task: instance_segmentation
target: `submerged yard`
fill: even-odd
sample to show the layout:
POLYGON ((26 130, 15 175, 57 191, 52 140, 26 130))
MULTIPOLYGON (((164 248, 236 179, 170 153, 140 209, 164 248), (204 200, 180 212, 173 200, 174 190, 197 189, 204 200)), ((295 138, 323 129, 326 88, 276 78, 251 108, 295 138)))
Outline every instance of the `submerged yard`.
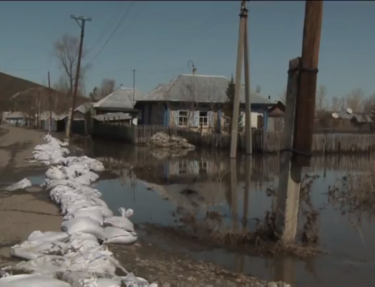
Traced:
POLYGON ((272 222, 272 210, 278 183, 278 157, 253 157, 246 165, 246 158, 238 160, 236 167, 231 167, 225 155, 200 151, 177 154, 96 141, 85 147, 89 155, 101 159, 119 178, 100 181, 96 186, 103 191, 103 198, 113 210, 125 205, 135 210, 134 221, 138 226, 141 242, 147 246, 167 250, 173 254, 187 254, 190 259, 222 265, 226 270, 255 276, 265 280, 282 281, 298 286, 338 286, 344 284, 369 284, 375 282, 371 271, 375 266, 374 240, 375 234, 371 226, 374 222, 373 180, 371 172, 375 166, 375 162, 369 157, 346 157, 314 158, 311 166, 305 172, 300 206, 298 246, 287 250, 281 250, 272 245, 261 236, 255 236, 272 222), (248 183, 249 189, 244 188, 248 183))

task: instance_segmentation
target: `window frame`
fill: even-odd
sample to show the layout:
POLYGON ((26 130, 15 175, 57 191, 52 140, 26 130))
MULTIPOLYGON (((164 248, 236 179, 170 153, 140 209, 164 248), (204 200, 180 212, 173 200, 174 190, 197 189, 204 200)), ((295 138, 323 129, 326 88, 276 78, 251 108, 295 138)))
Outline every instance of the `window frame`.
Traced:
POLYGON ((187 127, 188 125, 188 120, 189 114, 187 110, 180 110, 178 114, 178 126, 183 127, 187 127), (186 113, 185 115, 181 115, 181 113, 186 113), (183 120, 184 119, 186 120, 183 120))

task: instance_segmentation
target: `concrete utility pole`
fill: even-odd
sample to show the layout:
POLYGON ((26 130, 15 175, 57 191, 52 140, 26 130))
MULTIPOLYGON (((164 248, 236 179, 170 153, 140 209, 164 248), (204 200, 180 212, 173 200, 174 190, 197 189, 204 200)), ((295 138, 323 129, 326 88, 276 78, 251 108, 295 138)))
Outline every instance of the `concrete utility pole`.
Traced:
POLYGON ((300 74, 298 68, 300 64, 300 58, 295 58, 289 62, 289 72, 286 99, 286 108, 284 120, 284 128, 282 137, 280 143, 280 152, 279 181, 276 208, 276 230, 284 244, 294 243, 297 230, 301 177, 302 168, 294 163, 292 161, 293 141, 294 137, 293 135, 295 124, 296 101, 298 90, 298 85, 300 74))
POLYGON ((52 102, 51 95, 50 78, 50 73, 48 70, 48 86, 49 96, 48 94, 49 98, 49 133, 51 133, 52 129, 52 102))
MULTIPOLYGON (((238 133, 239 111, 240 100, 241 90, 241 75, 243 55, 245 35, 245 31, 248 31, 245 27, 247 22, 246 19, 248 14, 248 10, 246 8, 246 1, 241 1, 241 7, 240 20, 238 41, 237 58, 236 69, 235 90, 232 119, 231 138, 230 154, 230 158, 236 158, 237 152, 238 133)), ((250 115, 246 115, 246 119, 252 116, 250 115)), ((250 128, 251 131, 251 125, 250 128)))
POLYGON ((75 83, 72 101, 72 106, 70 116, 68 120, 68 124, 66 130, 66 136, 68 139, 70 138, 72 122, 74 121, 74 113, 76 101, 79 79, 81 60, 83 43, 85 26, 85 22, 87 21, 91 21, 91 17, 87 18, 85 18, 82 16, 76 17, 73 15, 71 15, 71 18, 75 20, 81 28, 79 51, 77 65, 76 72, 75 83))
POLYGON ((296 107, 296 116, 294 136, 294 148, 297 152, 297 162, 301 165, 308 166, 310 162, 312 142, 313 138, 313 130, 315 110, 316 89, 317 81, 318 65, 321 33, 323 9, 323 1, 306 1, 305 8, 305 15, 303 35, 302 55, 299 69, 301 73, 300 77, 296 107))

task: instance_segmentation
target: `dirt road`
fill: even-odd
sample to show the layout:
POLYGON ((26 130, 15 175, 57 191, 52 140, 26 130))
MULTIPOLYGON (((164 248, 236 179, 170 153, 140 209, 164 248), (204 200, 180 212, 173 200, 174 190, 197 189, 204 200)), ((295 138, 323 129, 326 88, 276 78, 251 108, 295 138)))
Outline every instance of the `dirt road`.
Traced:
POLYGON ((30 188, 25 191, 3 192, 1 188, 26 177, 31 176, 42 175, 47 168, 41 164, 35 163, 28 163, 27 159, 32 156, 32 151, 35 145, 43 143, 43 137, 45 133, 38 131, 6 126, 0 126, 0 228, 0 267, 7 265, 11 261, 10 254, 10 247, 26 239, 32 231, 36 230, 49 231, 59 231, 61 220, 57 207, 48 200, 47 195, 41 188, 35 187, 30 188))

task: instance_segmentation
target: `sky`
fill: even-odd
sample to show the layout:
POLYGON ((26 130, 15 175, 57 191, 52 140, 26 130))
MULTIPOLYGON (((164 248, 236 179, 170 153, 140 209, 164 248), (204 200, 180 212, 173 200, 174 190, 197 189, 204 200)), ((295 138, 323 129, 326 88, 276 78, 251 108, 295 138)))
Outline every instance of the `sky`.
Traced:
MULTIPOLYGON (((240 6, 238 1, 187 1, 183 2, 109 1, 24 2, 20 1, 2 2, 0 4, 0 71, 15 76, 42 84, 47 84, 47 71, 51 72, 51 83, 56 82, 62 72, 53 50, 54 43, 66 33, 79 37, 80 28, 70 15, 92 17, 91 21, 86 24, 84 48, 89 52, 83 63, 91 63, 91 68, 87 75, 86 86, 87 93, 96 86, 100 86, 102 79, 107 78, 115 79, 117 87, 121 84, 127 87, 133 87, 133 69, 136 70, 136 88, 147 93, 161 83, 167 82, 181 74, 191 73, 188 62, 193 61, 199 74, 231 76, 235 72, 240 6)), ((324 1, 322 34, 320 50, 318 84, 327 86, 327 103, 334 97, 343 97, 355 88, 362 88, 366 95, 375 93, 375 33, 375 2, 347 1, 324 1)), ((288 64, 289 60, 301 55, 304 12, 304 1, 253 1, 248 3, 249 15, 250 77, 252 90, 257 85, 261 85, 261 93, 277 99, 286 86, 288 64)))

